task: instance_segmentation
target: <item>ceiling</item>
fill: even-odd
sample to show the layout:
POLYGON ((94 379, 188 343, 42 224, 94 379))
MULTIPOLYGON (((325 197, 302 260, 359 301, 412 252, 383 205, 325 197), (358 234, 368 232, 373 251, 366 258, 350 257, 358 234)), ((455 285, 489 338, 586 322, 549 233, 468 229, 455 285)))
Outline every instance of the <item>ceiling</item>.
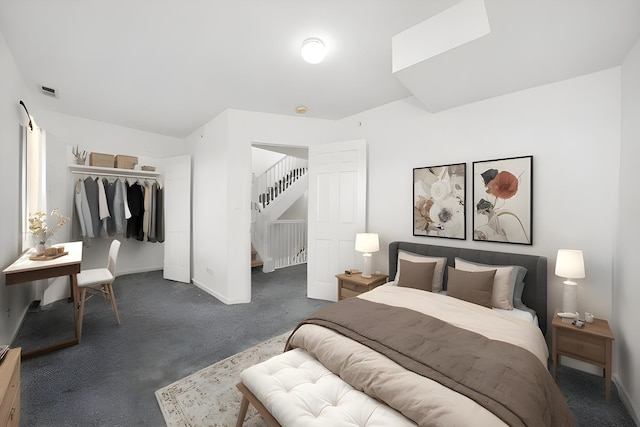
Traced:
POLYGON ((435 112, 498 95, 617 66, 640 37, 640 0, 485 0, 491 33, 421 62, 401 72, 392 74, 392 37, 457 4, 462 0, 115 0, 109 2, 68 0, 0 0, 0 30, 30 91, 30 109, 45 109, 179 138, 187 136, 227 108, 292 115, 300 104, 308 107, 307 117, 340 119, 389 102, 415 95, 429 111, 435 112), (306 64, 298 54, 302 41, 307 37, 321 37, 329 48, 325 61, 317 65, 306 64), (57 89, 57 99, 39 93, 42 85, 57 89))

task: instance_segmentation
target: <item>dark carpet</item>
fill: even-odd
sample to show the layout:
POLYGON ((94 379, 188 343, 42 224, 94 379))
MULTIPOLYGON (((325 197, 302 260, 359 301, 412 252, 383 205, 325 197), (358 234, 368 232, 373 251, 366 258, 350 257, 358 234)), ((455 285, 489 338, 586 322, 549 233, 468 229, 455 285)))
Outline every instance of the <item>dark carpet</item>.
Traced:
MULTIPOLYGON (((98 298, 92 298, 86 305, 81 344, 23 361, 21 376, 22 397, 21 426, 164 426, 164 421, 154 394, 156 390, 216 362, 295 327, 300 320, 326 303, 306 298, 306 264, 277 270, 269 275, 255 269, 252 274, 252 300, 250 304, 226 305, 193 285, 163 280, 161 271, 121 276, 113 283, 122 323, 119 327, 110 308, 98 298)), ((636 426, 620 401, 614 384, 610 403, 604 403, 604 380, 600 377, 562 366, 558 375, 558 383, 569 403, 578 426, 636 426)), ((73 337, 72 306, 65 301, 60 301, 29 312, 13 345, 27 350, 73 337)))

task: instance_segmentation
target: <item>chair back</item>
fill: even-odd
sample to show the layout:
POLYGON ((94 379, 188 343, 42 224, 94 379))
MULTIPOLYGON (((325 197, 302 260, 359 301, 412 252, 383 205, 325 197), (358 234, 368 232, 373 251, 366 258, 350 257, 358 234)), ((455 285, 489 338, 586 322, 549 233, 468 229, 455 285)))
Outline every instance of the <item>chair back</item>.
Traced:
POLYGON ((115 279, 116 265, 119 251, 121 243, 119 240, 114 239, 111 244, 109 252, 108 259, 107 267, 115 279))

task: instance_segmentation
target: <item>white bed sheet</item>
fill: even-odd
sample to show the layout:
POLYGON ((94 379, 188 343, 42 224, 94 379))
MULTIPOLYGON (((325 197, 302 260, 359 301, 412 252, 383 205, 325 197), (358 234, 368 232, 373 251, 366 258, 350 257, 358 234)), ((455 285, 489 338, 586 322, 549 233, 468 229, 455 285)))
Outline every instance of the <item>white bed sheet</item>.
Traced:
MULTIPOLYGON (((537 315, 534 316, 531 312, 515 308, 511 310, 501 309, 495 307, 491 309, 505 315, 512 316, 530 322, 539 327, 538 319, 537 315)), ((397 281, 392 281, 384 284, 383 286, 397 286, 397 281)), ((445 289, 437 293, 443 295, 447 295, 445 289)))

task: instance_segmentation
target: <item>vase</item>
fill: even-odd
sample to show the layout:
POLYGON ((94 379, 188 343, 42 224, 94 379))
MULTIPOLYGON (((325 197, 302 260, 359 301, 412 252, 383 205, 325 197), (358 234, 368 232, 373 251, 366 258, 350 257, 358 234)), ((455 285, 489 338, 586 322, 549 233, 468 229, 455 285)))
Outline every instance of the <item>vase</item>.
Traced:
POLYGON ((40 242, 35 245, 36 256, 37 255, 43 255, 46 247, 45 242, 40 242))

